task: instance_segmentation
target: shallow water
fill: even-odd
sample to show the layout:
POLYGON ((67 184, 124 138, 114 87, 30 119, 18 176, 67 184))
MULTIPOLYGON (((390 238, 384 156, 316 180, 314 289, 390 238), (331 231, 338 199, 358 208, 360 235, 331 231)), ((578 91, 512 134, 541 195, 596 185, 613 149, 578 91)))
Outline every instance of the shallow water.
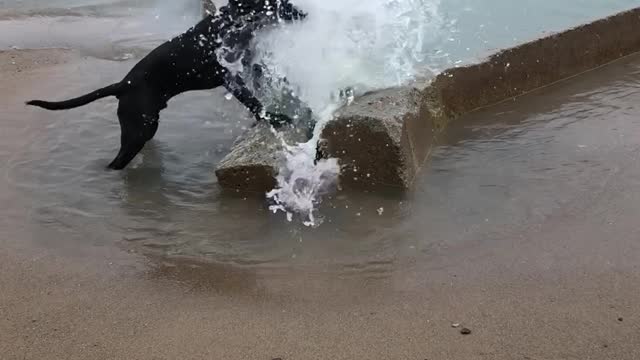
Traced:
MULTIPOLYGON (((612 183, 624 189, 637 186, 637 135, 640 130, 637 101, 640 91, 640 62, 634 61, 531 97, 462 119, 451 127, 415 191, 401 199, 395 194, 338 194, 325 200, 319 212, 326 218, 322 226, 313 230, 269 213, 263 194, 231 194, 219 192, 213 170, 250 119, 236 102, 225 100, 221 91, 190 93, 173 100, 163 114, 157 139, 148 145, 132 167, 122 172, 104 172, 104 167, 115 155, 119 133, 113 99, 101 101, 76 110, 59 113, 21 107, 21 101, 33 97, 69 97, 121 78, 136 60, 112 61, 149 48, 163 37, 179 31, 197 16, 188 12, 173 14, 178 21, 162 29, 142 19, 154 19, 161 7, 139 6, 133 21, 116 10, 107 17, 101 9, 97 17, 20 17, 0 22, 0 47, 71 46, 93 57, 49 70, 39 70, 15 82, 15 91, 2 97, 2 131, 0 135, 4 204, 13 201, 28 209, 28 218, 23 218, 9 206, 0 210, 7 224, 32 228, 35 243, 72 252, 84 242, 102 246, 118 245, 125 249, 150 254, 193 257, 206 261, 265 267, 316 265, 336 265, 340 272, 385 276, 399 263, 432 255, 442 247, 462 247, 508 233, 514 229, 532 226, 545 218, 583 211, 621 211, 608 202, 594 204, 612 183), (78 30, 91 23, 89 31, 78 30)), ((565 18, 555 13, 550 6, 537 24, 530 23, 519 31, 530 36, 533 30, 553 23, 560 26, 626 7, 628 1, 601 5, 573 7, 565 18)), ((517 14, 533 19, 527 12, 492 12, 493 24, 517 14)), ((469 6, 443 2, 462 15, 469 6)), ((511 39, 495 35, 494 41, 508 43, 511 39)), ((469 39, 479 35, 468 25, 469 39)), ((501 26, 480 37, 493 37, 501 26)), ((459 17, 458 27, 472 20, 459 17)), ((478 49, 488 46, 469 40, 478 49)))
POLYGON ((0 38, 0 49, 15 48, 72 48, 94 57, 116 60, 143 56, 152 48, 189 28, 200 18, 201 9, 197 0, 123 0, 119 1, 107 0, 62 0, 50 2, 9 0, 0 2, 0 28, 3 34, 0 38))
MULTIPOLYGON (((28 218, 20 218, 11 207, 0 209, 0 214, 8 223, 33 228, 33 240, 43 246, 71 251, 85 243, 101 246, 116 245, 146 254, 192 257, 207 261, 274 268, 285 266, 330 266, 338 271, 376 277, 385 276, 401 263, 435 254, 442 247, 462 248, 538 224, 545 219, 595 211, 614 213, 624 210, 605 195, 613 189, 634 189, 639 183, 638 152, 640 80, 640 61, 636 59, 494 109, 471 115, 455 123, 447 133, 414 192, 401 198, 396 194, 338 194, 324 201, 320 210, 326 223, 313 230, 269 213, 262 194, 224 194, 218 188, 212 171, 248 119, 228 119, 228 114, 244 112, 239 105, 211 92, 193 93, 174 100, 165 112, 157 139, 147 147, 132 168, 122 172, 105 172, 104 167, 115 153, 118 134, 114 101, 103 101, 75 110, 62 113, 23 108, 18 101, 32 94, 57 93, 61 96, 77 93, 128 68, 131 63, 88 60, 28 75, 15 93, 3 98, 3 131, 0 137, 0 155, 3 165, 3 203, 17 202, 28 209, 28 218), (36 90, 28 83, 35 78, 46 79, 36 90)), ((11 235, 11 227, 2 232, 11 235)))

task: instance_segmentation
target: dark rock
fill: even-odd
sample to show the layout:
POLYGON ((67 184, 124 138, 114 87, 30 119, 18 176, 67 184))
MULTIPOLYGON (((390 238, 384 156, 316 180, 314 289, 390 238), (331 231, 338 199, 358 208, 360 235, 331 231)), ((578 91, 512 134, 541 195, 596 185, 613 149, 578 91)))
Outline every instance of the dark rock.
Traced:
POLYGON ((418 171, 426 159, 433 145, 434 129, 434 110, 438 106, 428 102, 424 96, 424 85, 417 82, 410 86, 385 89, 368 93, 356 98, 352 103, 337 110, 332 121, 327 123, 322 132, 321 138, 326 142, 322 149, 325 156, 338 158, 342 167, 340 182, 341 186, 362 189, 385 187, 407 189, 411 187, 418 171))
MULTIPOLYGON (((230 152, 218 165, 215 172, 221 187, 228 189, 258 191, 269 191, 275 187, 278 168, 282 158, 284 148, 282 142, 276 135, 269 124, 261 123, 249 129, 235 142, 230 152)), ((290 127, 277 130, 288 145, 307 140, 306 129, 302 130, 290 127)))
POLYGON ((386 89, 369 93, 355 99, 352 104, 339 109, 334 120, 328 123, 323 132, 323 138, 328 140, 328 151, 332 157, 337 157, 344 168, 340 181, 341 185, 358 189, 381 186, 408 189, 428 157, 438 134, 449 121, 481 107, 489 106, 584 72, 640 50, 640 37, 618 35, 637 33, 640 7, 501 51, 478 63, 446 70, 438 75, 428 84, 424 80, 403 88, 386 89))
MULTIPOLYGON (((338 110, 334 119, 323 129, 321 138, 327 142, 319 145, 318 158, 330 156, 338 158, 343 168, 340 179, 340 186, 366 190, 381 186, 408 190, 429 156, 439 134, 449 121, 474 110, 525 94, 533 90, 579 74, 640 50, 640 37, 618 35, 638 33, 640 7, 501 51, 478 63, 446 70, 433 78, 431 82, 420 80, 405 87, 385 89, 365 94, 338 110)), ((216 172, 222 187, 243 188, 268 191, 275 182, 277 145, 273 141, 274 137, 259 127, 250 129, 243 143, 238 143, 216 172)), ((353 93, 350 88, 340 92, 341 99, 351 99, 353 93)), ((291 97, 285 93, 283 99, 291 97)))

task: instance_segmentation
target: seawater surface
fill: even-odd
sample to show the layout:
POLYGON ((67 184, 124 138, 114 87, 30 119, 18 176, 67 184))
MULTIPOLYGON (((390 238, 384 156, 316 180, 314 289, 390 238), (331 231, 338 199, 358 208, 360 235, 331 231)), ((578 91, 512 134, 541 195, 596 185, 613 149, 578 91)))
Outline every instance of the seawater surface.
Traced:
MULTIPOLYGON (((35 243, 71 251, 83 242, 99 245, 113 244, 145 253, 197 258, 220 263, 267 266, 339 263, 347 271, 367 271, 373 276, 384 275, 399 260, 431 253, 440 246, 479 241, 556 215, 590 209, 607 209, 608 203, 589 203, 606 197, 613 184, 623 189, 634 184, 637 147, 631 134, 637 134, 638 61, 629 61, 615 69, 511 105, 473 115, 453 125, 415 191, 401 198, 394 194, 346 194, 338 191, 326 196, 316 210, 325 220, 315 229, 270 212, 264 194, 230 194, 219 191, 213 170, 251 119, 237 102, 225 99, 223 91, 194 92, 177 97, 163 113, 158 135, 125 172, 105 172, 104 167, 116 153, 119 134, 113 98, 67 112, 50 112, 22 107, 22 102, 31 97, 67 98, 120 79, 140 57, 159 42, 191 26, 199 17, 199 3, 186 1, 52 2, 0 1, 0 48, 69 47, 84 56, 66 64, 11 76, 11 92, 1 99, 0 159, 2 163, 3 197, 29 209, 29 217, 21 218, 10 206, 0 210, 9 235, 13 226, 31 227, 35 243)), ((505 46, 637 5, 630 1, 574 1, 567 3, 544 1, 529 6, 503 1, 480 3, 448 0, 423 2, 397 0, 399 13, 419 4, 429 5, 420 16, 433 21, 422 24, 427 33, 407 33, 405 40, 415 51, 404 52, 384 34, 359 49, 347 47, 328 55, 332 66, 325 68, 299 53, 287 60, 279 52, 300 46, 301 37, 269 47, 270 41, 292 29, 264 37, 278 71, 289 76, 307 102, 319 110, 333 105, 329 92, 356 81, 364 88, 398 83, 423 66, 433 70, 471 60, 494 47, 505 46), (343 60, 368 61, 362 73, 350 72, 343 60), (396 46, 399 55, 390 62, 381 52, 385 46, 396 46)), ((335 29, 360 30, 351 26, 352 15, 359 14, 389 29, 401 30, 398 24, 365 6, 338 15, 335 10, 351 1, 321 2, 304 0, 328 17, 335 16, 335 29)), ((298 32, 309 37, 314 29, 334 39, 345 39, 344 33, 329 33, 324 20, 298 32)), ((321 47, 341 45, 317 38, 307 43, 321 47)), ((368 32, 379 28, 362 24, 368 32)), ((404 17, 411 24, 411 14, 404 17)))

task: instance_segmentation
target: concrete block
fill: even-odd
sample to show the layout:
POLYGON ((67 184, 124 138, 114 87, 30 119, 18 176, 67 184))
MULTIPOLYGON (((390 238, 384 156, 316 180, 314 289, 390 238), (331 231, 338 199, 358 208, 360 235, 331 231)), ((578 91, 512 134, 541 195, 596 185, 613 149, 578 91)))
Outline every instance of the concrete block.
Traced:
POLYGON ((283 154, 283 140, 290 145, 307 140, 307 129, 290 127, 285 127, 277 131, 278 137, 268 123, 261 123, 249 129, 235 141, 229 154, 220 162, 215 171, 220 186, 225 189, 264 192, 271 190, 277 185, 275 179, 283 154))
POLYGON ((435 137, 438 133, 440 117, 438 111, 439 105, 424 95, 429 91, 424 85, 415 84, 405 87, 385 89, 368 93, 356 98, 354 102, 339 109, 332 120, 324 128, 321 135, 323 156, 339 158, 342 169, 340 180, 341 186, 345 188, 372 189, 387 187, 405 190, 411 187, 416 176, 433 147, 435 137))
MULTIPOLYGON (((319 145, 320 155, 338 158, 343 168, 340 179, 341 187, 361 189, 389 187, 405 190, 410 188, 437 142, 437 137, 449 121, 465 113, 509 99, 579 74, 640 50, 640 7, 556 34, 501 51, 479 63, 447 70, 437 76, 430 82, 415 83, 405 87, 379 90, 359 96, 354 102, 339 109, 323 130, 319 145)), ((251 130, 238 142, 216 172, 222 187, 267 191, 273 188, 281 149, 268 129, 259 126, 251 130)), ((298 129, 293 135, 304 141, 304 136, 298 129)))
POLYGON ((498 102, 515 97, 593 69, 625 56, 640 51, 640 8, 636 8, 601 19, 500 51, 490 56, 484 61, 469 65, 446 70, 437 76, 432 86, 439 94, 447 116, 453 118, 478 108, 489 106, 498 102))
POLYGON ((339 110, 333 121, 327 124, 322 133, 322 151, 324 156, 338 157, 343 168, 340 181, 343 187, 362 189, 382 186, 409 189, 437 141, 437 137, 449 121, 473 110, 515 97, 584 72, 640 50, 640 8, 636 8, 600 20, 498 52, 483 62, 447 70, 440 74, 429 84, 425 86, 381 90, 364 95, 356 99, 354 103, 339 110))

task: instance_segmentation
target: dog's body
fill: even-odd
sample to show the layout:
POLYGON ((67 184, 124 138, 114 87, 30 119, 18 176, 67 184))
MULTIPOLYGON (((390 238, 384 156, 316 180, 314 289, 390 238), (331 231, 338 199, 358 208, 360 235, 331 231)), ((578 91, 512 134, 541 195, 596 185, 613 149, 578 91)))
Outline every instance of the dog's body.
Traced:
POLYGON ((235 96, 255 116, 258 121, 269 120, 275 125, 291 120, 283 115, 265 113, 263 106, 245 85, 239 75, 221 64, 218 60, 218 51, 224 46, 228 58, 239 58, 238 54, 246 50, 256 30, 269 25, 276 25, 280 20, 289 21, 302 19, 306 15, 286 1, 281 1, 277 9, 266 0, 231 0, 228 6, 220 8, 217 13, 208 16, 188 31, 157 47, 135 65, 122 81, 73 99, 57 102, 34 100, 26 103, 50 110, 63 110, 82 106, 101 98, 115 95, 119 101, 117 113, 121 129, 121 146, 118 155, 107 167, 118 170, 123 169, 155 134, 158 128, 159 114, 171 98, 186 91, 211 89, 223 86, 235 96))

